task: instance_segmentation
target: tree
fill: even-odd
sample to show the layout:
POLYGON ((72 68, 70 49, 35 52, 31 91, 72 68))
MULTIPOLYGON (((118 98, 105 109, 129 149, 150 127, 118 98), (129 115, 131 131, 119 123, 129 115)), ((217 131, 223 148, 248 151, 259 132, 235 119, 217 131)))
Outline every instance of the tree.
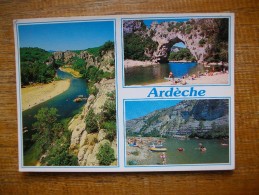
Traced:
POLYGON ((124 38, 124 58, 126 59, 139 60, 143 61, 145 60, 149 60, 150 58, 145 55, 145 49, 147 49, 148 48, 151 52, 151 50, 154 51, 157 47, 158 43, 155 42, 149 37, 142 36, 138 34, 132 33, 130 34, 126 34, 124 38))
POLYGON ((69 149, 71 136, 71 132, 67 130, 66 130, 60 138, 53 143, 53 146, 49 149, 48 154, 43 160, 43 164, 44 163, 49 166, 76 166, 78 165, 78 161, 76 156, 72 154, 70 154, 69 149))
MULTIPOLYGON (((67 128, 66 124, 58 122, 57 118, 58 116, 56 108, 41 108, 35 116, 37 120, 33 125, 34 128, 36 128, 36 132, 33 136, 33 140, 36 142, 35 147, 37 146, 38 152, 39 150, 39 155, 45 154, 45 158, 40 162, 49 166, 59 166, 66 165, 68 166, 77 165, 77 157, 69 153, 69 149, 71 137, 71 132, 67 128)), ((40 156, 36 157, 40 159, 40 156)))
POLYGON ((20 55, 21 75, 21 81, 22 85, 26 85, 32 82, 47 83, 51 81, 55 76, 55 70, 57 67, 55 63, 51 61, 51 57, 52 55, 51 53, 39 48, 21 48, 20 51, 20 55))
POLYGON ((37 141, 39 143, 42 150, 43 151, 47 150, 47 149, 55 139, 60 131, 61 131, 65 128, 60 124, 57 124, 57 109, 55 108, 41 108, 35 116, 35 118, 38 120, 33 124, 33 128, 37 129, 36 130, 36 132, 32 137, 33 141, 37 141))
POLYGON ((205 128, 203 121, 199 121, 199 129, 202 130, 205 128))

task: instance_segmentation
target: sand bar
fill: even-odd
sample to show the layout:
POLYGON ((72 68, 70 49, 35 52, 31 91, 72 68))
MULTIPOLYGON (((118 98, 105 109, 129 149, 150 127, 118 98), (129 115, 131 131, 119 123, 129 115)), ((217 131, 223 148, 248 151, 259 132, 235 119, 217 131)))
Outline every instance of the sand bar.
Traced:
POLYGON ((31 86, 28 86, 24 88, 23 87, 21 91, 22 95, 22 111, 26 110, 33 107, 54 97, 64 92, 69 88, 70 84, 70 80, 61 80, 59 81, 55 81, 51 83, 47 84, 39 84, 31 86))
MULTIPOLYGON (((195 80, 189 79, 185 79, 187 83, 186 85, 199 85, 216 84, 228 84, 229 80, 229 74, 225 74, 217 73, 212 76, 201 76, 198 78, 193 79, 195 80)), ((173 85, 171 81, 166 81, 165 79, 165 82, 149 84, 149 86, 160 86, 177 85, 183 85, 179 83, 173 85)), ((178 80, 178 78, 175 78, 175 80, 178 80)))
POLYGON ((81 78, 82 76, 79 72, 75 70, 70 67, 60 67, 59 69, 64 72, 66 72, 70 74, 76 78, 81 78))
POLYGON ((127 68, 135 67, 140 66, 146 67, 147 66, 156 65, 160 63, 156 63, 151 61, 140 61, 132 60, 126 59, 128 60, 124 60, 124 67, 127 68))

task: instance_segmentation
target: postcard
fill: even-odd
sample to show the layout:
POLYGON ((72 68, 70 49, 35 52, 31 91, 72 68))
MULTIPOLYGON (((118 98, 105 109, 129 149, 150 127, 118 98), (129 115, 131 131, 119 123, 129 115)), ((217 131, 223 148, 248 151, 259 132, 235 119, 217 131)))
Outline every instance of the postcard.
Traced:
POLYGON ((167 171, 226 170, 233 170, 235 166, 234 131, 234 15, 226 13, 205 14, 122 15, 112 16, 58 18, 24 19, 14 21, 14 31, 16 51, 16 64, 19 153, 19 171, 28 172, 122 172, 167 171))

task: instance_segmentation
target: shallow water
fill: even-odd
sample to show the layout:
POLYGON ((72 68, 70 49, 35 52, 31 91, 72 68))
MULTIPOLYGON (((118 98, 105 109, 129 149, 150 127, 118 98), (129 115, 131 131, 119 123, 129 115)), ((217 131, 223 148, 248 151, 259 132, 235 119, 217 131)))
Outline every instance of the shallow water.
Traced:
POLYGON ((144 66, 133 67, 125 69, 125 84, 126 86, 133 85, 144 85, 163 82, 167 81, 163 78, 168 77, 168 76, 170 72, 173 72, 175 78, 180 78, 185 75, 188 74, 197 74, 198 71, 203 71, 203 67, 194 62, 185 62, 181 63, 175 62, 171 62, 167 64, 149 65, 151 66, 142 67, 144 66))
MULTIPOLYGON (((229 146, 223 146, 220 144, 227 141, 212 139, 208 140, 204 139, 187 139, 183 140, 172 138, 168 138, 170 139, 166 139, 163 145, 167 148, 166 157, 167 164, 193 164, 216 163, 229 163, 229 146), (199 142, 207 149, 206 152, 201 152, 199 149, 199 142), (176 148, 184 148, 184 151, 180 152, 176 148)), ((151 158, 146 160, 142 165, 161 165, 162 161, 160 158, 161 152, 151 152, 151 158)))

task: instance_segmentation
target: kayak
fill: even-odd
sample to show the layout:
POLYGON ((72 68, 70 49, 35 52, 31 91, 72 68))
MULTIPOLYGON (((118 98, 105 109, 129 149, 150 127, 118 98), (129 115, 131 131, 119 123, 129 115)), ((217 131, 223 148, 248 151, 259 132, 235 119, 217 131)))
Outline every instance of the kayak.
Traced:
POLYGON ((159 148, 151 147, 150 150, 154 152, 166 152, 167 150, 167 148, 159 148))

